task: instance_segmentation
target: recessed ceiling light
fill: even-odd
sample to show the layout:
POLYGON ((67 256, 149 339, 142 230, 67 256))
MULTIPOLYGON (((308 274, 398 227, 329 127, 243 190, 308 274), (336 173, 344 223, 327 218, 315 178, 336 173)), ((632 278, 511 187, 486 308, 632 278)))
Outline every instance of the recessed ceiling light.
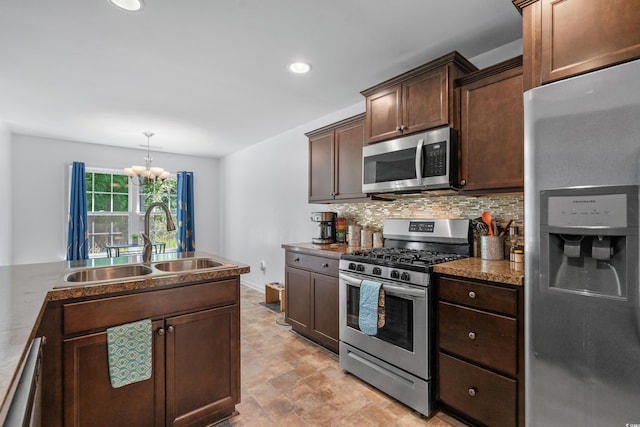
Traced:
POLYGON ((144 6, 143 0, 108 0, 113 4, 119 8, 128 11, 140 11, 144 6))
POLYGON ((307 63, 301 62, 297 62, 289 65, 289 70, 294 73, 301 74, 306 73, 311 70, 311 65, 307 63))

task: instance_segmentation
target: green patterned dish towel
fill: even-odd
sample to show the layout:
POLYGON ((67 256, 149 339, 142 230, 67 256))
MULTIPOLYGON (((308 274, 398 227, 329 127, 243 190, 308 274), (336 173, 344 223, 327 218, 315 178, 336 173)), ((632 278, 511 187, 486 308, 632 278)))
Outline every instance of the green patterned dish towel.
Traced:
POLYGON ((107 334, 109 370, 112 388, 118 388, 133 383, 150 379, 152 372, 152 325, 150 319, 126 324, 107 329, 107 334))

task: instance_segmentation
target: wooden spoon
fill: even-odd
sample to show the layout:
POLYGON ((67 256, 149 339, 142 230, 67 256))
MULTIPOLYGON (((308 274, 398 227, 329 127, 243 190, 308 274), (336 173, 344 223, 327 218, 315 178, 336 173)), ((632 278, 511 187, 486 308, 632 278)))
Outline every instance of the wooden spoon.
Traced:
POLYGON ((491 216, 490 212, 486 211, 485 210, 482 214, 482 219, 484 223, 488 226, 488 234, 489 236, 493 236, 492 216, 491 216))

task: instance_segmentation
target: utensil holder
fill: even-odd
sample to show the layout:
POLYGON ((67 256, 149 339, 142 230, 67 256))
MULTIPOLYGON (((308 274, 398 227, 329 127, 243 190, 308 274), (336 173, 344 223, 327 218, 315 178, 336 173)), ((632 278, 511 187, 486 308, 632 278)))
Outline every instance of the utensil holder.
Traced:
POLYGON ((480 246, 481 258, 485 260, 504 260, 504 236, 480 236, 480 246))

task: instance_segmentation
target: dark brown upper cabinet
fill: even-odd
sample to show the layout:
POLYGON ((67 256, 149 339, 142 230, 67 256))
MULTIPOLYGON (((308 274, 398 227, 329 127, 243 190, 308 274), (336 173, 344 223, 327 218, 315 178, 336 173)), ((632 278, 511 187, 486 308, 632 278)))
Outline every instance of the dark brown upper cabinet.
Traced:
POLYGON ((457 81, 461 108, 460 143, 460 191, 468 193, 489 193, 503 191, 522 191, 524 186, 524 129, 522 56, 515 58, 470 74, 457 81))
POLYGON ((456 51, 400 75, 361 92, 366 98, 365 143, 369 144, 445 125, 457 128, 457 112, 454 97, 454 80, 478 69, 456 51))
POLYGON ((364 113, 304 134, 309 138, 309 203, 323 203, 338 202, 342 200, 351 200, 366 199, 367 195, 362 193, 362 151, 364 144, 364 113))
POLYGON ((638 58, 640 57, 640 15, 637 2, 628 0, 513 0, 514 5, 522 12, 523 20, 524 90, 551 82, 638 58))

